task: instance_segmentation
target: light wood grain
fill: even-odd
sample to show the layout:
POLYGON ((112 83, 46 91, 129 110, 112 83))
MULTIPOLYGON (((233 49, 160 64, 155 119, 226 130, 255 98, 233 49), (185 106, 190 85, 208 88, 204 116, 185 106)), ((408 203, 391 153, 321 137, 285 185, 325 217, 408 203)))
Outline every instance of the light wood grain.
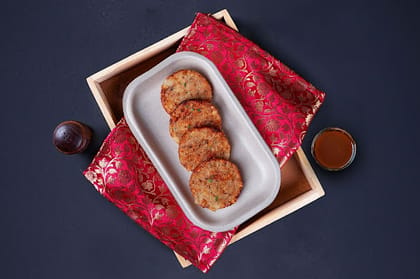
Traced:
MULTIPOLYGON (((152 45, 129 56, 88 77, 87 82, 98 105, 110 129, 114 128, 119 119, 112 109, 110 104, 101 84, 103 82, 122 73, 127 70, 155 56, 179 43, 188 31, 190 27, 189 26, 159 41, 152 45)), ((237 28, 226 9, 225 9, 213 14, 214 17, 225 22, 227 25, 236 30, 237 28)))

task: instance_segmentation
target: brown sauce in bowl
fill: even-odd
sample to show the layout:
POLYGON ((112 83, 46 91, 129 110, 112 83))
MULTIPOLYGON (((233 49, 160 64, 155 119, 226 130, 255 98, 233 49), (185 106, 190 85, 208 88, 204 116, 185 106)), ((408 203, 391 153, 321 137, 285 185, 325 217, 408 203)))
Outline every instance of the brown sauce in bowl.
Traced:
POLYGON ((356 152, 356 144, 354 140, 350 134, 344 130, 339 128, 327 128, 320 131, 314 138, 312 144, 312 154, 317 163, 322 167, 328 170, 335 171, 341 170, 345 168, 351 164, 354 159, 356 152))

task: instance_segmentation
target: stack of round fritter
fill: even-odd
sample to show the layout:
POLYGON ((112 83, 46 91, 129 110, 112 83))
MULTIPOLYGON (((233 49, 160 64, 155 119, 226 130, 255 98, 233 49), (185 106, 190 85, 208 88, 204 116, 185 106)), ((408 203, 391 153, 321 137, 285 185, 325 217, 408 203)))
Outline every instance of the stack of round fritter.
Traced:
POLYGON ((222 126, 222 120, 220 115, 216 107, 212 103, 208 101, 198 100, 187 100, 180 104, 171 114, 170 122, 169 127, 171 137, 178 143, 184 134, 189 130, 193 128, 202 127, 213 127, 217 129, 221 130, 222 126))
POLYGON ((235 203, 243 187, 241 175, 236 165, 230 161, 231 144, 222 130, 222 119, 217 109, 211 102, 213 94, 211 85, 206 78, 197 71, 185 69, 176 72, 167 77, 161 86, 161 100, 163 108, 170 116, 169 132, 171 136, 179 145, 178 153, 180 162, 188 171, 192 171, 190 182, 190 188, 196 204, 214 211, 226 207, 235 203))
POLYGON ((170 114, 174 111, 179 104, 186 100, 195 99, 206 100, 210 101, 212 98, 212 88, 210 84, 204 76, 197 72, 192 70, 180 70, 167 77, 163 83, 161 89, 161 101, 164 108, 167 113, 170 114))
POLYGON ((223 208, 235 203, 242 189, 243 185, 240 173, 236 165, 230 161, 218 158, 214 158, 200 164, 193 172, 190 179, 190 188, 196 203, 203 207, 208 208, 214 211, 218 209, 223 208))
POLYGON ((214 128, 208 127, 202 127, 200 128, 194 128, 186 132, 182 137, 179 146, 178 153, 180 162, 187 170, 192 171, 203 162, 213 158, 218 158, 229 159, 230 155, 231 147, 227 138, 223 132, 214 128))

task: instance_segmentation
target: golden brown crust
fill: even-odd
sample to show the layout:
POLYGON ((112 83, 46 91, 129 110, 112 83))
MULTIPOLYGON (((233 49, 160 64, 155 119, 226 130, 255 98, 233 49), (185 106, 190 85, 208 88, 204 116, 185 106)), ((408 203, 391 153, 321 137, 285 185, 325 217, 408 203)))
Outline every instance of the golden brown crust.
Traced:
POLYGON ((243 188, 243 181, 238 167, 229 160, 231 149, 229 141, 222 131, 222 119, 216 107, 210 103, 213 96, 212 87, 205 77, 196 71, 184 69, 176 72, 166 78, 161 87, 161 102, 164 109, 170 116, 170 134, 179 145, 178 153, 180 162, 188 171, 193 171, 189 181, 189 185, 196 204, 214 211, 235 204, 243 188))
POLYGON ((184 133, 193 128, 206 127, 212 127, 220 130, 222 127, 222 120, 220 115, 216 107, 208 101, 198 100, 187 100, 182 103, 171 113, 171 117, 169 127, 170 135, 178 144, 180 139, 184 134, 184 133))
POLYGON ((222 159, 211 159, 199 165, 193 172, 190 178, 189 184, 195 203, 202 207, 207 208, 213 211, 229 206, 235 203, 243 187, 243 182, 238 167, 230 161, 222 159))
POLYGON ((207 79, 203 75, 196 71, 188 69, 184 69, 176 72, 167 77, 164 81, 161 87, 161 102, 163 107, 168 114, 172 113, 179 104, 185 100, 194 99, 206 100, 210 101, 213 95, 211 86, 207 79))
POLYGON ((229 159, 231 148, 230 144, 224 133, 213 128, 205 127, 200 128, 193 128, 185 133, 180 140, 178 152, 180 162, 187 170, 191 171, 196 168, 199 164, 212 158, 218 158, 229 159))

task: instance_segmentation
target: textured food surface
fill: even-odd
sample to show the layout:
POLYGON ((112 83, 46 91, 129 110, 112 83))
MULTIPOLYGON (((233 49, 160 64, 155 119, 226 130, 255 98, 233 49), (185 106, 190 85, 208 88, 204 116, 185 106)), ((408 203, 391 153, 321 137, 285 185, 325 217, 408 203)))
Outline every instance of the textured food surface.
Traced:
POLYGON ((166 112, 170 114, 174 111, 179 104, 186 100, 195 99, 206 100, 211 101, 213 93, 211 85, 208 81, 203 75, 196 71, 188 69, 184 69, 176 72, 167 77, 164 81, 161 87, 161 99, 162 105, 166 112))
POLYGON ((243 182, 237 166, 233 162, 222 159, 212 159, 202 163, 192 173, 189 184, 195 203, 204 208, 207 208, 213 211, 229 206, 235 203, 243 187, 243 182))
POLYGON ((220 115, 216 107, 212 103, 208 101, 198 100, 187 100, 182 103, 172 112, 169 127, 170 135, 178 144, 180 139, 186 131, 193 129, 191 128, 208 127, 212 127, 218 129, 222 129, 222 120, 220 115))
POLYGON ((178 152, 180 162, 187 170, 192 171, 201 163, 213 158, 218 158, 229 159, 231 150, 230 144, 224 133, 216 129, 207 127, 203 127, 201 128, 193 128, 185 133, 180 140, 178 152))

